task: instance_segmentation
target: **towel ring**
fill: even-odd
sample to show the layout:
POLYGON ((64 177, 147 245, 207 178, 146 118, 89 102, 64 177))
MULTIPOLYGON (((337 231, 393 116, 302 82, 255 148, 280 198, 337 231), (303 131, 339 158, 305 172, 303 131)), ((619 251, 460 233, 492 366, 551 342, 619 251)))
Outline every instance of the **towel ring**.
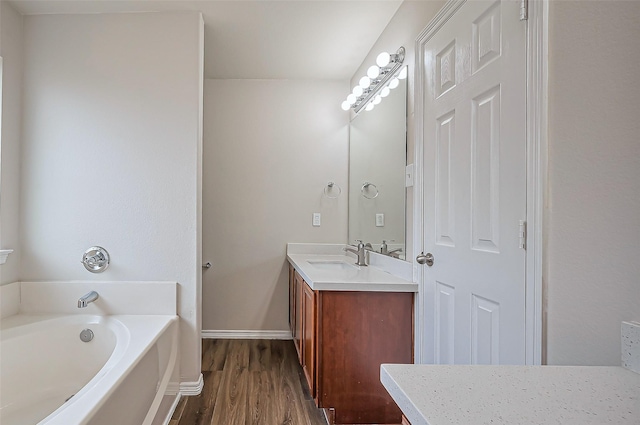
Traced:
POLYGON ((333 182, 328 182, 327 186, 324 189, 324 193, 327 198, 332 199, 337 199, 341 194, 341 190, 340 186, 333 182), (338 191, 337 195, 333 196, 330 195, 330 191, 331 193, 335 187, 338 191))
POLYGON ((365 182, 362 187, 361 190, 363 196, 368 199, 372 199, 376 198, 379 194, 379 192, 376 185, 372 183, 368 182, 365 182), (373 196, 367 196, 367 192, 369 192, 370 188, 372 186, 375 191, 375 195, 373 196))

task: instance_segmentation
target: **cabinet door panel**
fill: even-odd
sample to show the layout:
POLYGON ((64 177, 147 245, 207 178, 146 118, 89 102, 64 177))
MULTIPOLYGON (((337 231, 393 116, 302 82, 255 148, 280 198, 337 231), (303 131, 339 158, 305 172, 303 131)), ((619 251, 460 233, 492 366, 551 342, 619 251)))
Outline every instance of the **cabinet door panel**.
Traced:
POLYGON ((296 271, 294 274, 294 287, 295 295, 294 293, 295 303, 294 301, 295 309, 295 325, 293 338, 298 354, 298 359, 301 364, 303 363, 303 347, 301 342, 303 330, 303 287, 306 286, 301 276, 296 271))
POLYGON ((304 317, 303 332, 303 368, 310 390, 312 398, 316 396, 315 389, 315 332, 316 326, 315 295, 314 291, 305 283, 303 285, 303 313, 304 317))

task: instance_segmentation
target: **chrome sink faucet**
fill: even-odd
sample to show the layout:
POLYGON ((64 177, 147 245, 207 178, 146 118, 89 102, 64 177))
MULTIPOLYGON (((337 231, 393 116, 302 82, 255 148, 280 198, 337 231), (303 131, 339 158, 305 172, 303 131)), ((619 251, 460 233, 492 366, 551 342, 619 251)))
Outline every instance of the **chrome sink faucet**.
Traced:
POLYGON ((356 240, 358 243, 356 249, 349 247, 342 248, 345 251, 351 252, 357 255, 357 260, 356 265, 361 266, 367 266, 366 261, 366 251, 371 251, 372 247, 370 243, 364 244, 362 240, 356 240))
POLYGON ((91 291, 80 298, 78 300, 78 308, 85 308, 91 303, 95 301, 99 298, 99 294, 95 291, 91 291))

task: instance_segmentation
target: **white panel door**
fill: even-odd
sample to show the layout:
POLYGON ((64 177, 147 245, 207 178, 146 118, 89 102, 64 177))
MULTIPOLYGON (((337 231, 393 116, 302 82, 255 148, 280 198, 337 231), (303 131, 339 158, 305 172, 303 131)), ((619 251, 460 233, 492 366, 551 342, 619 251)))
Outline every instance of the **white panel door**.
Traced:
POLYGON ((421 45, 424 70, 421 76, 423 89, 424 198, 424 252, 433 254, 433 266, 421 265, 424 293, 424 352, 426 362, 453 364, 525 364, 525 250, 519 247, 519 221, 526 218, 526 23, 519 20, 519 1, 504 0, 491 2, 471 1, 465 2, 434 35, 421 45))

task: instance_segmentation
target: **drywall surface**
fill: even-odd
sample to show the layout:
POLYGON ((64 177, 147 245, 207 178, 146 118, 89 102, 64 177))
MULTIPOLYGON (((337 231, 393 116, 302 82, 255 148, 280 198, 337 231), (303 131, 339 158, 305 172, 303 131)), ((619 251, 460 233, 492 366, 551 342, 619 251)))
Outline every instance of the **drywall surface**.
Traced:
POLYGON ((550 1, 549 116, 549 171, 547 275, 545 279, 548 300, 547 323, 547 360, 549 364, 620 365, 620 326, 622 320, 640 320, 640 149, 640 80, 637 73, 640 68, 640 2, 578 2, 550 1))
MULTIPOLYGON (((199 13, 134 13, 128 14, 25 16, 24 124, 21 215, 22 253, 21 280, 26 281, 58 280, 109 281, 175 281, 179 283, 178 310, 181 320, 181 381, 194 383, 200 375, 200 267, 198 187, 202 72, 202 21, 199 13), (111 266, 102 274, 88 273, 80 262, 83 252, 92 245, 104 246, 111 255, 111 266)), ((151 303, 154 299, 140 299, 139 303, 151 303)))
MULTIPOLYGON (((414 104, 415 82, 415 40, 446 2, 444 1, 405 0, 365 58, 362 64, 355 73, 351 81, 350 88, 355 87, 361 77, 365 75, 368 68, 375 64, 376 58, 383 51, 394 53, 402 45, 406 50, 404 64, 408 66, 407 97, 407 164, 414 164, 415 132, 414 104)), ((413 258, 413 187, 406 189, 406 258, 410 260, 413 258)))
POLYGON ((6 263, 0 266, 0 285, 13 282, 19 280, 20 260, 20 239, 19 232, 20 212, 19 208, 20 196, 19 186, 20 182, 20 163, 22 112, 23 39, 23 18, 5 1, 0 1, 0 55, 2 59, 2 121, 0 145, 0 249, 13 249, 13 253, 9 255, 6 263))
POLYGON ((203 331, 233 330, 257 330, 284 331, 288 329, 288 269, 286 265, 286 242, 346 242, 347 226, 348 114, 341 110, 340 104, 348 89, 348 81, 260 80, 205 80, 204 176, 203 209, 203 261, 211 261, 213 267, 203 273, 203 331), (322 195, 328 181, 336 182, 343 190, 339 199, 329 199, 322 195), (321 212, 321 227, 312 227, 313 212, 321 212))

